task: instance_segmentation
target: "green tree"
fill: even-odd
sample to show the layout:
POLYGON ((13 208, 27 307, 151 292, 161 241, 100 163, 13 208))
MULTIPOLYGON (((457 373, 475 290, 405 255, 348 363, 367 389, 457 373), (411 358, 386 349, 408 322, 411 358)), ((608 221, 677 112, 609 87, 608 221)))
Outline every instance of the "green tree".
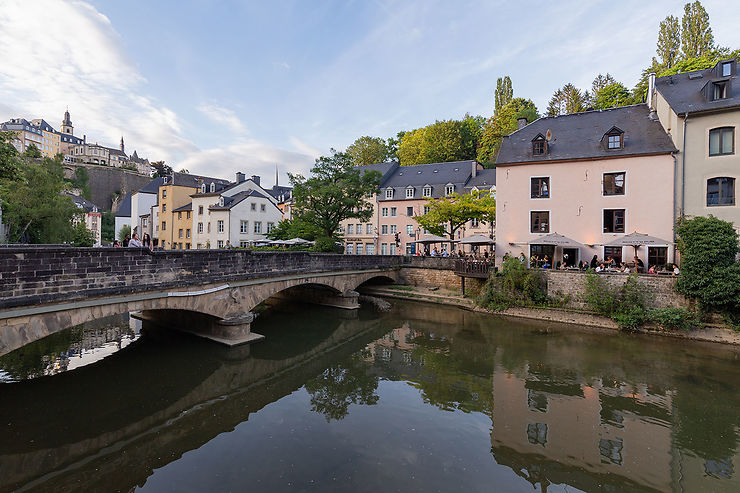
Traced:
POLYGON ((311 224, 307 223, 299 217, 296 217, 280 221, 266 236, 272 240, 286 240, 294 238, 300 238, 312 241, 316 239, 317 235, 317 229, 311 224))
POLYGON ((474 191, 468 194, 455 194, 437 199, 431 199, 426 203, 429 207, 429 212, 417 218, 417 222, 426 229, 437 235, 445 235, 452 239, 459 228, 473 219, 490 223, 495 221, 496 202, 494 197, 488 192, 474 191))
POLYGON ((15 136, 15 132, 0 132, 0 183, 5 180, 15 180, 19 178, 21 172, 19 158, 19 154, 17 150, 12 144, 13 139, 15 136))
POLYGON ((115 217, 114 213, 110 212, 103 212, 101 220, 101 240, 107 242, 112 243, 115 238, 115 217))
POLYGON ((608 86, 612 84, 617 83, 616 79, 608 73, 606 75, 598 74, 596 78, 592 81, 592 89, 591 94, 594 95, 608 86))
POLYGON ((72 187, 80 190, 80 195, 86 199, 90 200, 91 194, 91 189, 89 185, 89 175, 85 167, 80 166, 75 169, 74 177, 66 180, 72 187))
POLYGON ((154 169, 154 173, 153 177, 155 178, 168 176, 172 174, 173 170, 170 166, 166 165, 164 161, 155 161, 150 163, 154 169))
POLYGON ((475 159, 481 134, 482 118, 465 115, 464 120, 454 120, 438 121, 430 125, 404 133, 398 149, 398 154, 401 165, 411 165, 453 161, 475 159))
POLYGON ((513 98, 513 90, 511 80, 509 76, 505 76, 505 77, 497 79, 497 85, 494 96, 494 115, 498 114, 500 110, 504 108, 513 98))
POLYGON ((489 167, 492 166, 495 161, 501 145, 504 136, 508 135, 517 130, 519 118, 525 118, 528 124, 539 118, 536 107, 531 100, 520 98, 514 98, 494 116, 485 121, 481 133, 480 142, 478 148, 477 157, 477 161, 489 167))
POLYGON ((618 82, 614 82, 599 90, 593 97, 593 107, 596 109, 605 109, 618 107, 633 104, 634 100, 633 96, 627 88, 622 84, 618 82))
POLYGON ((74 246, 79 247, 92 247, 95 242, 95 234, 90 230, 86 226, 84 221, 79 220, 73 227, 73 242, 74 246))
POLYGON ((321 244, 332 246, 342 220, 354 218, 366 222, 373 213, 373 206, 366 198, 376 193, 380 182, 381 175, 376 169, 363 172, 353 166, 349 155, 331 149, 332 155, 319 157, 311 171, 312 177, 306 178, 299 174, 288 174, 293 188, 293 193, 295 217, 316 229, 318 235, 317 246, 322 238, 321 244))
POLYGON ((699 0, 694 1, 696 2, 684 4, 684 14, 682 19, 681 42, 682 53, 684 59, 700 57, 714 50, 715 48, 714 40, 709 21, 709 16, 699 0))
POLYGON ((61 194, 65 187, 63 168, 59 159, 43 158, 43 160, 23 156, 17 157, 16 165, 19 171, 15 179, 0 179, 0 197, 3 209, 3 217, 9 242, 27 241, 31 243, 60 243, 72 240, 72 219, 79 212, 69 196, 61 194))
POLYGON ((672 67, 679 59, 681 47, 681 35, 679 21, 677 17, 669 15, 660 23, 656 51, 660 59, 661 66, 668 68, 672 67))
POLYGON ((384 162, 387 160, 389 152, 388 145, 384 139, 377 137, 364 136, 357 139, 347 148, 346 152, 355 166, 359 166, 384 162))
POLYGON ((39 159, 43 157, 41 152, 38 148, 34 143, 32 143, 25 149, 27 150, 23 153, 25 157, 35 159, 39 159))
POLYGON ((570 83, 569 83, 556 91, 550 100, 547 111, 547 116, 556 116, 586 111, 589 100, 589 94, 587 91, 583 92, 570 83))
POLYGON ((128 225, 123 225, 118 232, 118 238, 120 242, 123 242, 128 235, 130 238, 131 231, 131 227, 128 225))
POLYGON ((735 260, 738 253, 738 234, 734 229, 732 223, 710 216, 708 217, 697 217, 679 222, 677 233, 679 238, 678 247, 681 253, 681 274, 678 279, 676 287, 679 292, 698 300, 703 309, 721 312, 731 316, 736 323, 740 320, 740 264, 735 260))
POLYGON ((406 133, 405 131, 401 131, 397 133, 396 137, 390 137, 387 139, 388 157, 390 159, 394 159, 400 162, 400 158, 398 152, 401 142, 403 138, 406 133))

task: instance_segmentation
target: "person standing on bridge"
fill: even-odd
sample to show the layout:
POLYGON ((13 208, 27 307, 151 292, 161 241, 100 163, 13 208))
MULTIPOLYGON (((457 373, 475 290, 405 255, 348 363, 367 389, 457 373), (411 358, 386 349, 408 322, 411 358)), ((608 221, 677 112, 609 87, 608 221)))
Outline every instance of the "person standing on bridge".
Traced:
POLYGON ((141 248, 144 246, 141 242, 138 237, 138 234, 134 233, 131 239, 128 244, 128 247, 135 248, 141 248))

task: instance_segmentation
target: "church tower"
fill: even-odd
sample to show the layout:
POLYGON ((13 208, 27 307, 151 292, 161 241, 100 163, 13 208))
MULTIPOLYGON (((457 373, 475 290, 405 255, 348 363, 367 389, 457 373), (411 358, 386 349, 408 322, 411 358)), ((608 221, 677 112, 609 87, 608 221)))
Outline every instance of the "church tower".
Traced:
POLYGON ((68 109, 67 109, 64 114, 64 118, 61 125, 61 129, 62 133, 70 135, 73 135, 73 127, 68 109))
POLYGON ((120 143, 120 151, 125 153, 124 146, 124 139, 122 135, 120 143))

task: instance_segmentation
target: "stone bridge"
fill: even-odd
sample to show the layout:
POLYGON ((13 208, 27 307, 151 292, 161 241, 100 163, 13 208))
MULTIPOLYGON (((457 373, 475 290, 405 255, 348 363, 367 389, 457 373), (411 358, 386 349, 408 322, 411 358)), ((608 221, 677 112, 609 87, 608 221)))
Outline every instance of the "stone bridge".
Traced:
POLYGON ((419 268, 453 269, 449 259, 431 259, 396 256, 355 256, 301 252, 255 252, 247 250, 202 250, 151 252, 136 249, 114 248, 80 248, 39 246, 35 247, 8 247, 0 249, 0 355, 55 332, 94 319, 126 312, 139 312, 142 318, 170 323, 181 329, 231 345, 253 341, 262 338, 250 330, 254 307, 273 296, 294 296, 304 301, 351 309, 358 308, 356 287, 375 279, 403 283, 402 269, 408 270, 414 283, 420 278, 419 268))

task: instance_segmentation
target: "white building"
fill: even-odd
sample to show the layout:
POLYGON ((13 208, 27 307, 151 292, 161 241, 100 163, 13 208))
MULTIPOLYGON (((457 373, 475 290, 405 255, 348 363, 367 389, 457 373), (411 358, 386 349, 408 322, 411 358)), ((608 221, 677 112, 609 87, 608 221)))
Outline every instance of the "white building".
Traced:
POLYGON ((151 216, 151 208, 156 205, 159 191, 159 187, 163 182, 163 178, 156 178, 142 188, 131 194, 131 200, 130 213, 132 233, 134 229, 141 236, 144 232, 149 230, 149 219, 151 216), (147 224, 142 224, 145 220, 147 224))

